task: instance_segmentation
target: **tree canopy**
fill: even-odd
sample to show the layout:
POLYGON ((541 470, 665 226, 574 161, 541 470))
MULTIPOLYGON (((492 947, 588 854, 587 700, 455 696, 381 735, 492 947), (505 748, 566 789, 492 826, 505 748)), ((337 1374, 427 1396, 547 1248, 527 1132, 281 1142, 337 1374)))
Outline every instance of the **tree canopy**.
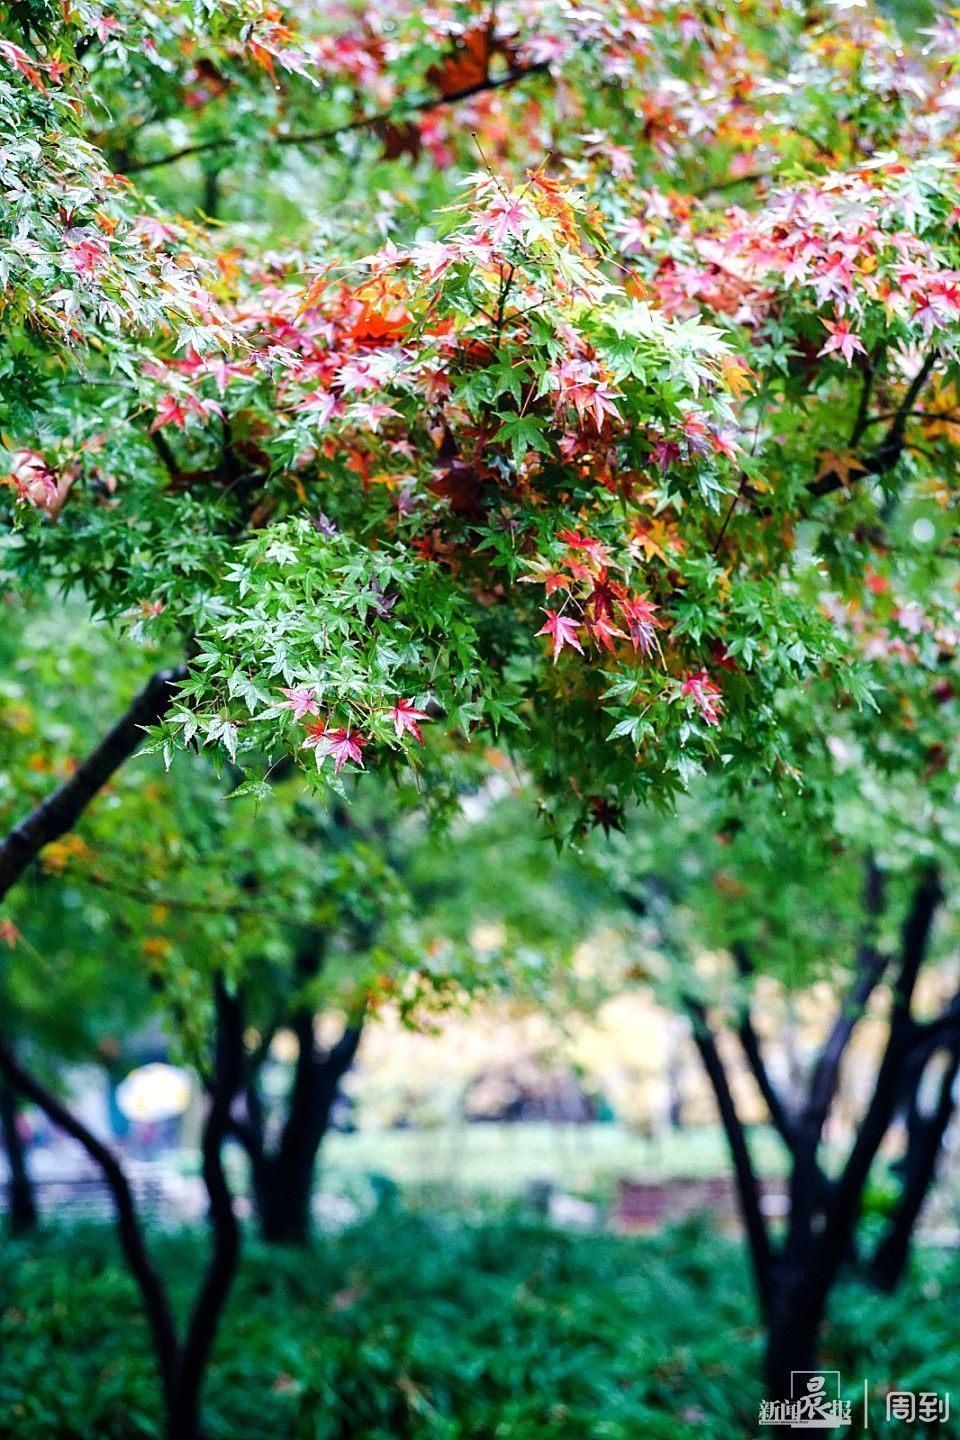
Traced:
POLYGON ((904 53, 894 30, 869 11, 836 5, 818 19, 791 5, 700 16, 666 6, 620 6, 602 18, 577 5, 410 7, 337 19, 247 3, 206 10, 166 3, 104 12, 77 5, 62 24, 36 6, 4 49, 10 256, 4 311, 7 573, 81 590, 97 610, 188 654, 189 674, 166 721, 166 741, 217 746, 256 778, 283 754, 330 779, 363 766, 419 766, 445 748, 430 733, 499 742, 535 773, 565 823, 615 822, 630 799, 669 799, 700 769, 797 783, 811 760, 804 698, 823 688, 825 703, 869 707, 880 684, 878 649, 951 651, 951 489, 958 299, 952 21, 940 22, 924 55, 904 53), (379 189, 278 250, 275 205, 308 174, 320 149, 327 202, 349 192, 348 171, 405 178, 402 202, 377 215, 379 189), (248 178, 262 162, 261 213, 182 219, 170 205, 170 173, 196 163, 248 178))

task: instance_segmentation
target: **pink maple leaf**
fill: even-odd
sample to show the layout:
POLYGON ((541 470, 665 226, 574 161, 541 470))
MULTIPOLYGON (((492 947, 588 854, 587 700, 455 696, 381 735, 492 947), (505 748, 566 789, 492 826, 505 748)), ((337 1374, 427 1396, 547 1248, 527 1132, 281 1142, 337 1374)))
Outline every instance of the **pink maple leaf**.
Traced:
POLYGON ((162 397, 158 403, 155 417, 150 429, 151 434, 164 426, 171 425, 177 428, 185 428, 188 416, 188 410, 184 403, 174 395, 168 394, 162 397))
POLYGON ((319 721, 316 725, 311 726, 309 735, 302 743, 301 748, 311 748, 315 751, 318 770, 328 756, 334 759, 334 772, 337 776, 348 761, 353 761, 363 770, 362 750, 369 742, 356 732, 352 732, 342 727, 327 730, 319 721))
POLYGON ((106 253, 103 246, 88 238, 82 237, 75 240, 68 240, 65 244, 63 252, 75 273, 81 276, 92 275, 100 269, 106 260, 106 253))
POLYGON ((859 337, 854 333, 848 320, 840 319, 834 323, 827 320, 822 322, 831 334, 818 355, 823 356, 839 351, 847 364, 851 363, 855 353, 866 353, 865 347, 859 337))
POLYGON ((298 721, 308 714, 318 716, 318 698, 315 688, 303 686, 294 688, 281 688, 281 693, 287 697, 286 701, 280 705, 280 708, 291 710, 298 721))
POLYGON ((659 643, 656 636, 656 630, 664 627, 662 622, 656 618, 657 607, 643 596, 631 599, 620 600, 620 610, 635 652, 639 649, 646 656, 655 649, 659 649, 659 643))
POLYGON ((423 735, 418 722, 431 719, 425 711, 415 708, 412 701, 398 701, 396 705, 390 708, 389 713, 394 723, 397 737, 401 738, 405 732, 409 732, 419 743, 423 745, 423 735))
POLYGON ((578 622, 557 612, 548 609, 543 611, 547 618, 542 628, 538 631, 536 635, 549 635, 553 641, 553 661, 556 662, 565 644, 571 646, 583 655, 582 647, 577 637, 580 627, 578 622))
POLYGON ((522 206, 514 199, 506 195, 498 195, 492 201, 482 218, 489 221, 488 232, 491 242, 499 247, 509 235, 520 240, 523 236, 523 225, 528 217, 522 206))

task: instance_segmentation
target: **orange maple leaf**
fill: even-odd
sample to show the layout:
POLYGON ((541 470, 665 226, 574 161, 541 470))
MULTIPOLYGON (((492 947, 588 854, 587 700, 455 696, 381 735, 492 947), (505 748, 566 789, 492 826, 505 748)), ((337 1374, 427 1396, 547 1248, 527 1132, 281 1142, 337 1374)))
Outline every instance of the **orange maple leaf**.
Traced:
POLYGON ((484 85, 488 79, 490 61, 493 50, 492 35, 489 25, 467 31, 454 40, 453 48, 440 65, 432 66, 427 73, 428 80, 437 86, 443 96, 449 97, 470 89, 484 85))

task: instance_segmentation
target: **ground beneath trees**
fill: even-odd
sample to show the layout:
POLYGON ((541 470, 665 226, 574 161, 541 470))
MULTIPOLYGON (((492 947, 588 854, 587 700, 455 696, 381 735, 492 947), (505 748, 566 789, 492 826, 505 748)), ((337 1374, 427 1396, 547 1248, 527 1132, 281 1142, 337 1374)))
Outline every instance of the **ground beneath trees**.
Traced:
MULTIPOLYGON (((727 1440, 756 1433, 759 1343, 738 1250, 694 1222, 649 1240, 566 1234, 507 1217, 474 1221, 391 1210, 316 1246, 308 1258, 249 1245, 211 1372, 206 1410, 209 1440, 436 1440, 727 1440)), ((143 1440, 156 1434, 156 1390, 145 1329, 109 1230, 54 1231, 26 1246, 7 1245, 0 1253, 0 1435, 27 1440, 143 1440)), ((853 1397, 868 1377, 874 1399, 869 1435, 906 1437, 910 1427, 884 1424, 882 1392, 888 1385, 943 1391, 960 1372, 959 1260, 927 1253, 904 1294, 890 1303, 850 1288, 837 1306, 827 1356, 853 1397)), ((164 1268, 185 1298, 198 1265, 199 1236, 185 1234, 156 1240, 164 1268)))

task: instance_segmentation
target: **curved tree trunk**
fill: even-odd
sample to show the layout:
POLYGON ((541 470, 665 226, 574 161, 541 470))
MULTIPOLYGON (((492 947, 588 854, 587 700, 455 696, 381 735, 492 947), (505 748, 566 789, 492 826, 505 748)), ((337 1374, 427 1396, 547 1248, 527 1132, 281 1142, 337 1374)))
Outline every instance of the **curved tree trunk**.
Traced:
POLYGON ((120 1163, 110 1148, 101 1141, 51 1092, 23 1067, 0 1039, 0 1071, 7 1082, 44 1112, 51 1122, 80 1144, 101 1171, 114 1205, 118 1233, 125 1260, 138 1287, 150 1328, 165 1404, 170 1405, 175 1381, 177 1345, 173 1315, 164 1285, 150 1258, 128 1180, 120 1163))
POLYGON ((202 1384, 239 1258, 240 1234, 222 1161, 222 1148, 229 1128, 231 1107, 241 1084, 243 1067, 243 1035, 240 1005, 217 981, 218 1034, 210 1105, 203 1136, 203 1175, 209 1197, 213 1249, 182 1345, 179 1341, 167 1289, 148 1252, 143 1227, 126 1174, 113 1151, 99 1139, 52 1093, 24 1068, 0 1038, 0 1075, 20 1094, 40 1107, 53 1123, 78 1142, 98 1166, 111 1193, 123 1255, 139 1290, 150 1328, 162 1389, 167 1440, 201 1440, 200 1411, 202 1384))
POLYGON ((18 1128, 19 1107, 15 1091, 4 1078, 0 1083, 0 1128, 7 1157, 9 1173, 7 1200, 8 1229, 12 1236, 21 1236, 35 1229, 38 1223, 38 1212, 23 1139, 18 1128))
MULTIPOLYGON (((715 1096, 731 1154, 766 1335, 765 1379, 770 1400, 791 1399, 791 1372, 815 1369, 820 1336, 834 1284, 854 1256, 865 1185, 906 1090, 912 1100, 922 1071, 937 1045, 948 1050, 936 1106, 929 1116, 916 1115, 899 1213, 874 1261, 877 1276, 901 1270, 917 1217, 931 1181, 952 1107, 953 1088, 959 1069, 960 995, 935 1022, 920 1023, 911 1016, 912 999, 941 896, 938 876, 932 871, 920 879, 904 923, 898 965, 893 978, 889 1031, 870 1101, 860 1121, 847 1159, 837 1176, 827 1178, 818 1159, 825 1123, 836 1096, 842 1065, 852 1036, 889 962, 876 947, 877 922, 883 906, 883 878, 871 859, 866 870, 863 928, 854 977, 811 1074, 803 1101, 795 1111, 785 1106, 770 1079, 747 1007, 739 1017, 738 1033, 742 1050, 771 1117, 791 1156, 790 1211, 786 1233, 778 1246, 772 1243, 748 1149, 744 1125, 737 1112, 725 1066, 703 1004, 689 997, 686 1004, 694 1026, 694 1037, 715 1096)), ((737 957, 742 974, 750 976, 748 956, 737 957)))

